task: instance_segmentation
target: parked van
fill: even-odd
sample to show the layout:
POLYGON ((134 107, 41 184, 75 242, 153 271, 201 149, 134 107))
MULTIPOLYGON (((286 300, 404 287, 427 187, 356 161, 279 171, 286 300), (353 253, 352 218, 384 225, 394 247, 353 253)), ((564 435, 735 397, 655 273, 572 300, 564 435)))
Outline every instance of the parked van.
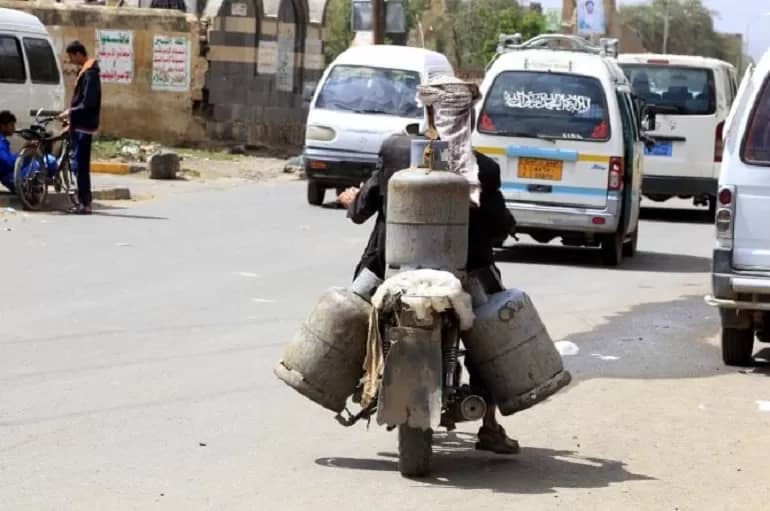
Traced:
POLYGON ((27 126, 35 119, 31 112, 42 109, 49 111, 60 111, 64 109, 65 101, 65 88, 60 65, 46 28, 38 18, 30 14, 12 9, 0 8, 0 110, 11 110, 15 115, 21 127, 27 126))
POLYGON ((501 40, 499 54, 488 68, 481 89, 483 100, 480 104, 472 142, 477 150, 495 159, 501 167, 503 195, 517 222, 516 231, 545 244, 560 236, 563 244, 573 246, 600 246, 605 265, 618 265, 624 256, 633 256, 637 245, 644 145, 639 112, 633 100, 630 84, 610 52, 591 46, 576 36, 538 36, 523 44, 501 40), (554 46, 561 49, 548 49, 541 46, 554 46))
POLYGON ((624 54, 619 56, 619 61, 632 84, 635 93, 657 112, 657 129, 650 134, 657 142, 645 152, 645 175, 642 192, 652 200, 661 202, 673 197, 693 198, 696 205, 708 205, 712 217, 716 209, 716 194, 723 149, 722 140, 724 125, 737 91, 737 78, 734 66, 721 60, 692 56, 645 54, 624 54))
POLYGON ((445 55, 419 48, 384 45, 352 47, 338 56, 325 71, 311 101, 307 123, 304 153, 304 161, 308 183, 307 196, 309 204, 322 205, 326 188, 339 189, 349 186, 357 186, 369 177, 376 165, 381 144, 390 134, 403 132, 407 125, 421 122, 424 117, 423 107, 416 99, 418 85, 437 75, 454 75, 452 67, 445 55))
POLYGON ((718 208, 716 212, 716 243, 713 257, 712 296, 707 297, 707 303, 720 308, 722 328, 722 352, 724 362, 729 365, 751 365, 755 335, 761 342, 770 342, 770 228, 767 223, 770 218, 770 53, 768 51, 755 68, 749 68, 739 90, 737 98, 726 127, 724 142, 725 146, 718 191, 718 208))

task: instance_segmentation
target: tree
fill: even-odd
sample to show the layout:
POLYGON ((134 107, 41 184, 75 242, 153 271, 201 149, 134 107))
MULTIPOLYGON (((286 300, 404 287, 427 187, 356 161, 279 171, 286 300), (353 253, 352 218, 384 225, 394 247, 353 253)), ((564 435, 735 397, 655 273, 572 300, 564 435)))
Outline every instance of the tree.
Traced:
POLYGON ((648 4, 622 6, 619 12, 626 26, 636 30, 641 37, 643 45, 649 50, 658 53, 663 52, 664 26, 667 11, 669 19, 668 53, 688 55, 697 55, 722 59, 739 66, 742 60, 742 49, 736 52, 735 45, 727 40, 726 36, 717 32, 714 27, 714 14, 699 0, 655 0, 648 4))

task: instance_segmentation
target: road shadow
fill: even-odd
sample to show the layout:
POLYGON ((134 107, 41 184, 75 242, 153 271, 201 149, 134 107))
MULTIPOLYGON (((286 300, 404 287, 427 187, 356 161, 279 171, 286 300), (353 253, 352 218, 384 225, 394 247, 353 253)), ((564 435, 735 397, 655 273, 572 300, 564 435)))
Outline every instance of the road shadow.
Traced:
MULTIPOLYGON (((656 478, 630 472, 621 461, 581 456, 574 452, 532 447, 523 449, 517 456, 503 456, 474 451, 475 435, 459 432, 435 433, 432 463, 432 472, 429 477, 417 479, 429 487, 477 490, 488 490, 498 493, 523 494, 551 494, 562 488, 590 489, 607 487, 611 485, 635 481, 652 481, 656 478)), ((397 454, 393 453, 379 453, 378 458, 370 459, 328 457, 315 460, 318 465, 330 468, 390 472, 398 472, 397 454)))
MULTIPOLYGON (((577 247, 568 247, 555 245, 529 244, 517 244, 512 246, 500 248, 495 251, 495 258, 498 262, 556 265, 561 266, 604 267, 601 258, 600 249, 577 247)), ((610 269, 620 271, 641 271, 659 273, 708 273, 711 268, 711 258, 680 254, 674 254, 644 251, 638 251, 634 257, 624 259, 619 266, 610 269)))
POLYGON ((604 323, 591 330, 570 335, 561 340, 575 345, 579 351, 575 354, 563 354, 564 365, 572 374, 575 382, 596 378, 611 379, 677 379, 702 378, 738 372, 739 368, 728 367, 723 364, 719 347, 709 342, 720 331, 720 318, 717 310, 705 304, 702 296, 695 295, 668 302, 641 304, 621 313, 607 317, 604 323))
POLYGON ((674 223, 707 224, 715 223, 708 213, 708 209, 681 209, 658 207, 642 207, 640 211, 640 218, 643 220, 674 223))

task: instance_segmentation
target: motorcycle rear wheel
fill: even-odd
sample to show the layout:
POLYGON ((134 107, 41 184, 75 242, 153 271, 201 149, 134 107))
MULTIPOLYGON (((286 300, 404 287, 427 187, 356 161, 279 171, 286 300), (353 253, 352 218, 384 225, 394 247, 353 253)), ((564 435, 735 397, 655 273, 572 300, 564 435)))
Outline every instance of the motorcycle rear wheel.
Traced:
POLYGON ((427 430, 412 428, 407 425, 400 425, 398 429, 399 443, 399 470, 403 477, 425 477, 430 473, 431 465, 433 431, 429 429, 427 430))

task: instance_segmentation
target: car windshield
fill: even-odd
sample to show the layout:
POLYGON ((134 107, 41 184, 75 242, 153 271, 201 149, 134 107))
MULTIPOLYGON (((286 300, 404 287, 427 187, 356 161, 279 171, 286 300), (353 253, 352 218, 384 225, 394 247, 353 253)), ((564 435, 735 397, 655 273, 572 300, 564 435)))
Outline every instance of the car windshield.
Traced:
POLYGON ((610 129, 606 98, 601 82, 596 78, 578 75, 547 72, 509 71, 498 75, 488 93, 478 122, 478 131, 487 134, 528 138, 604 141, 610 138, 610 129))
POLYGON ((423 117, 423 110, 416 100, 417 86, 421 83, 418 72, 410 71, 361 66, 337 65, 330 71, 316 102, 316 108, 351 111, 361 113, 379 114, 413 118, 423 117))
POLYGON ((714 79, 714 72, 709 69, 647 64, 644 65, 622 65, 623 69, 632 85, 635 93, 648 104, 659 108, 660 113, 684 115, 710 115, 716 113, 716 105, 714 79))

